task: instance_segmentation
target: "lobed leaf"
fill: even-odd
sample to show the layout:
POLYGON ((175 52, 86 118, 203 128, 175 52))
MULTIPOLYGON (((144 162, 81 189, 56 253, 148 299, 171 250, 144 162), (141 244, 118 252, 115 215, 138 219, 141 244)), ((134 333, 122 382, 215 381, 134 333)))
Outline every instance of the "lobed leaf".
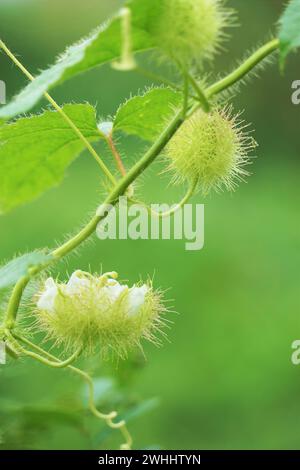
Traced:
MULTIPOLYGON (((56 63, 36 77, 34 81, 30 83, 8 104, 0 108, 0 118, 8 119, 28 111, 42 98, 44 92, 81 73, 109 62, 115 61, 120 57, 122 48, 121 17, 121 11, 109 21, 95 30, 90 36, 69 47, 63 55, 59 57, 56 63)), ((133 52, 143 51, 154 47, 154 41, 150 32, 159 10, 155 7, 156 3, 159 5, 160 0, 153 0, 149 1, 141 0, 128 0, 127 4, 130 8, 132 12, 132 40, 133 52)))
POLYGON ((114 131, 121 130, 126 133, 132 135, 136 135, 145 140, 152 141, 156 139, 165 127, 167 122, 174 116, 175 109, 179 107, 182 101, 182 94, 169 88, 153 88, 141 96, 136 96, 130 99, 120 107, 116 115, 114 123, 114 131))
POLYGON ((291 0, 280 19, 279 23, 280 25, 279 33, 280 45, 280 57, 281 67, 283 68, 285 62, 288 55, 295 50, 300 47, 300 0, 291 0))
MULTIPOLYGON (((31 117, 22 118, 13 123, 0 126, 0 215, 19 205, 32 200, 48 189, 57 184, 61 181, 68 166, 84 148, 84 144, 80 141, 75 133, 56 111, 47 111, 42 114, 31 117)), ((97 128, 95 110, 91 105, 85 104, 65 105, 63 109, 90 142, 102 138, 97 128)))

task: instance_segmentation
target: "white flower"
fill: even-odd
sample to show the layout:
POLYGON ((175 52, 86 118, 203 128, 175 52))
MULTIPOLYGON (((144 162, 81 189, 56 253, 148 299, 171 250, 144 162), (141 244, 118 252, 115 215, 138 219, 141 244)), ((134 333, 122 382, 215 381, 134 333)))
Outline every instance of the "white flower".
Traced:
POLYGON ((105 279, 105 284, 101 286, 94 281, 97 279, 87 277, 82 271, 78 270, 71 275, 69 281, 65 284, 57 284, 53 278, 48 278, 45 283, 44 289, 39 298, 37 304, 38 310, 43 310, 49 313, 53 313, 55 309, 55 301, 60 292, 65 297, 72 297, 78 295, 90 295, 87 293, 93 294, 92 292, 98 291, 99 296, 99 303, 103 302, 102 294, 104 293, 112 306, 114 305, 123 293, 126 293, 127 301, 127 309, 126 313, 128 317, 133 317, 137 315, 145 302, 146 295, 149 291, 149 287, 145 284, 139 287, 135 286, 129 288, 127 284, 123 285, 111 278, 104 275, 99 279, 105 279))
POLYGON ((156 331, 164 323, 160 315, 165 312, 159 292, 153 290, 151 283, 139 284, 131 286, 119 283, 115 272, 108 272, 101 275, 93 275, 77 270, 71 276, 67 282, 57 282, 52 278, 47 279, 38 297, 37 306, 38 324, 48 335, 72 350, 80 349, 91 352, 100 348, 102 357, 106 358, 110 355, 125 358, 130 351, 139 345, 142 338, 154 341, 156 331))
POLYGON ((38 309, 43 310, 49 313, 55 312, 54 311, 55 302, 58 292, 58 288, 53 278, 48 278, 45 282, 45 289, 42 293, 38 300, 37 305, 38 309))
POLYGON ((117 281, 114 281, 114 283, 108 284, 105 288, 106 291, 110 300, 114 303, 125 290, 128 290, 128 286, 119 284, 117 281))
POLYGON ((128 285, 122 285, 118 282, 114 280, 108 280, 107 284, 105 288, 111 302, 116 302, 123 292, 128 291, 127 295, 128 303, 128 310, 127 314, 129 318, 138 314, 140 309, 145 301, 145 297, 149 290, 148 286, 144 284, 143 286, 139 287, 135 286, 129 289, 128 285))
POLYGON ((70 295, 80 294, 81 290, 86 287, 90 287, 91 283, 91 282, 87 277, 83 277, 81 271, 78 270, 73 273, 68 282, 66 285, 64 290, 65 294, 70 295))
POLYGON ((149 287, 145 284, 140 287, 132 287, 129 291, 128 297, 129 305, 128 316, 130 317, 134 316, 138 314, 140 309, 143 305, 145 303, 145 299, 146 295, 149 291, 149 287))

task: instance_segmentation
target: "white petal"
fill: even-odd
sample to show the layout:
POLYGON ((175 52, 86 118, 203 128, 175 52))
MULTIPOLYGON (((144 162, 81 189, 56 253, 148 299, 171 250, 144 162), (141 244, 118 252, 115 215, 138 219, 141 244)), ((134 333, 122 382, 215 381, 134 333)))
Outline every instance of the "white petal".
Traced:
POLYGON ((124 290, 128 289, 128 286, 126 285, 121 285, 117 282, 116 281, 113 285, 109 285, 105 287, 105 289, 111 301, 114 302, 117 300, 124 290))
POLYGON ((70 278, 64 290, 67 295, 72 295, 80 293, 82 287, 87 287, 90 285, 90 281, 87 278, 80 276, 80 272, 76 271, 75 271, 70 278))
POLYGON ((146 294, 147 294, 149 290, 148 286, 144 284, 143 286, 139 287, 134 287, 130 289, 128 296, 129 305, 128 316, 135 316, 143 305, 145 301, 146 294))
POLYGON ((45 289, 43 293, 41 295, 37 303, 37 306, 40 310, 44 310, 50 313, 54 312, 55 300, 58 293, 58 288, 53 278, 48 278, 45 282, 45 289))

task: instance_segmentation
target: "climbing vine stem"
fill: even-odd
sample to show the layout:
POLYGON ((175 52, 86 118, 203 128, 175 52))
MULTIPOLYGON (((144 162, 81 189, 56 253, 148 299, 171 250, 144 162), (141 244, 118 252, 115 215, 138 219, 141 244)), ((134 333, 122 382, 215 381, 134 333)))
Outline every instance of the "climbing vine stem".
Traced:
MULTIPOLYGON (((99 222, 107 216, 107 212, 103 212, 102 214, 94 216, 88 224, 77 234, 65 243, 51 252, 49 260, 46 265, 37 266, 31 270, 31 274, 20 279, 17 283, 14 288, 9 302, 5 320, 5 326, 10 329, 14 327, 19 305, 21 300, 24 289, 32 277, 40 272, 54 262, 62 258, 71 252, 79 246, 92 235, 95 231, 99 222)), ((146 153, 128 172, 118 183, 105 200, 102 207, 111 207, 117 204, 119 197, 124 194, 126 190, 130 185, 154 160, 160 153, 170 139, 182 123, 182 111, 179 111, 158 139, 146 153)))
POLYGON ((255 67, 267 57, 278 49, 279 49, 280 44, 278 39, 274 39, 264 45, 256 51, 244 62, 235 70, 224 78, 209 87, 206 91, 206 95, 209 99, 214 95, 219 93, 232 86, 239 81, 255 68, 255 67))
MULTIPOLYGON (((94 233, 99 222, 106 217, 107 213, 100 215, 95 215, 85 227, 77 234, 65 243, 52 251, 50 261, 45 265, 38 266, 32 269, 30 275, 21 278, 14 287, 7 309, 5 321, 6 328, 13 328, 24 289, 32 277, 44 269, 57 260, 61 259, 75 249, 94 233)), ((118 201, 118 197, 124 194, 126 190, 155 159, 160 153, 184 121, 181 109, 175 116, 162 133, 157 140, 144 155, 127 173, 115 186, 104 202, 103 206, 114 206, 118 201)), ((279 41, 274 39, 262 47, 253 54, 237 69, 228 76, 210 87, 205 91, 205 95, 209 98, 229 87, 241 79, 255 67, 260 62, 276 50, 279 46, 279 41)), ((189 117, 200 107, 200 103, 196 103, 188 110, 187 117, 189 117)), ((0 41, 0 45, 3 49, 3 43, 0 41)))
MULTIPOLYGON (((191 96, 186 79, 184 84, 185 94, 183 108, 179 110, 163 131, 159 137, 137 163, 127 172, 120 167, 122 178, 117 181, 95 150, 68 116, 47 92, 43 93, 46 98, 73 130, 98 163, 113 187, 94 217, 73 237, 51 252, 46 262, 32 267, 27 275, 22 277, 16 284, 9 300, 4 322, 4 329, 8 344, 16 354, 21 353, 54 368, 60 368, 65 367, 79 375, 85 380, 89 388, 89 407, 92 413, 97 417, 104 420, 112 429, 120 429, 126 441, 121 449, 130 449, 132 445, 132 440, 124 421, 116 422, 112 421, 117 417, 117 413, 104 414, 98 411, 95 404, 93 381, 87 373, 70 364, 79 356, 80 350, 65 361, 61 361, 51 354, 22 337, 17 337, 14 329, 18 311, 24 290, 31 279, 39 273, 77 248, 94 233, 99 223, 107 216, 109 209, 117 204, 120 196, 124 195, 131 184, 146 170, 162 151, 185 120, 189 118, 201 106, 206 113, 210 110, 212 97, 233 85, 241 79, 258 64, 279 47, 279 41, 275 38, 259 49, 231 74, 204 90, 200 86, 193 76, 189 74, 187 76, 191 85, 197 94, 197 101, 192 106, 190 103, 191 96), (25 349, 18 343, 18 339, 37 352, 25 349)), ((25 75, 33 82, 34 78, 18 60, 1 40, 0 46, 25 75)), ((195 181, 189 192, 177 207, 181 206, 193 193, 197 182, 195 181)))

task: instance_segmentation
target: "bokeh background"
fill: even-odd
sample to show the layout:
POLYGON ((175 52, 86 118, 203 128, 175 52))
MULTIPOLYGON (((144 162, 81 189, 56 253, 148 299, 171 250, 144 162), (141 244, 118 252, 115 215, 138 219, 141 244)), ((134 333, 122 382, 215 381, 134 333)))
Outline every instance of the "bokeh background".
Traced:
MULTIPOLYGON (((275 62, 244 86, 232 100, 236 110, 244 110, 243 118, 252 123, 259 146, 250 179, 233 194, 214 195, 203 201, 199 195, 194 202, 205 202, 206 214, 204 251, 187 253, 181 241, 94 241, 85 245, 78 254, 55 268, 61 279, 75 269, 117 270, 121 278, 134 282, 140 277, 154 276, 155 285, 163 288, 179 315, 173 315, 174 324, 169 333, 170 342, 159 348, 145 346, 146 360, 135 354, 125 363, 109 365, 94 359, 82 364, 97 378, 97 400, 102 407, 119 406, 129 417, 136 448, 199 449, 300 449, 300 369, 291 364, 291 342, 300 338, 299 306, 300 224, 300 152, 299 127, 300 107, 291 104, 291 82, 300 78, 299 56, 292 56, 282 77, 275 62)), ((82 383, 64 371, 52 371, 22 359, 0 369, 0 444, 1 448, 68 449, 113 448, 119 443, 119 436, 107 433, 104 427, 82 410, 82 383)), ((50 64, 65 47, 86 34, 123 3, 118 0, 0 0, 0 19, 1 37, 34 73, 50 64)), ((32 203, 16 210, 0 219, 0 260, 8 260, 17 253, 52 245, 81 226, 101 200, 101 179, 89 154, 83 154, 68 170, 64 182, 32 203)), ((69 81, 52 93, 58 102, 87 101, 96 104, 99 116, 113 115, 121 101, 152 83, 134 73, 118 73, 106 66, 69 81)), ((230 4, 238 10, 240 28, 234 28, 226 50, 210 70, 211 79, 230 70, 244 54, 266 40, 276 31, 276 23, 285 2, 278 0, 229 0, 230 4)), ((161 164, 157 164, 144 175, 139 186, 139 193, 150 202, 174 201, 180 196, 180 190, 167 185, 167 177, 158 175, 161 164)), ((9 99, 26 81, 4 55, 0 55, 0 79, 6 80, 9 99)), ((129 166, 146 147, 135 139, 124 139, 119 144, 129 166)), ((158 68, 151 56, 149 68, 158 68)), ((102 154, 108 160, 110 155, 101 147, 102 154)))

